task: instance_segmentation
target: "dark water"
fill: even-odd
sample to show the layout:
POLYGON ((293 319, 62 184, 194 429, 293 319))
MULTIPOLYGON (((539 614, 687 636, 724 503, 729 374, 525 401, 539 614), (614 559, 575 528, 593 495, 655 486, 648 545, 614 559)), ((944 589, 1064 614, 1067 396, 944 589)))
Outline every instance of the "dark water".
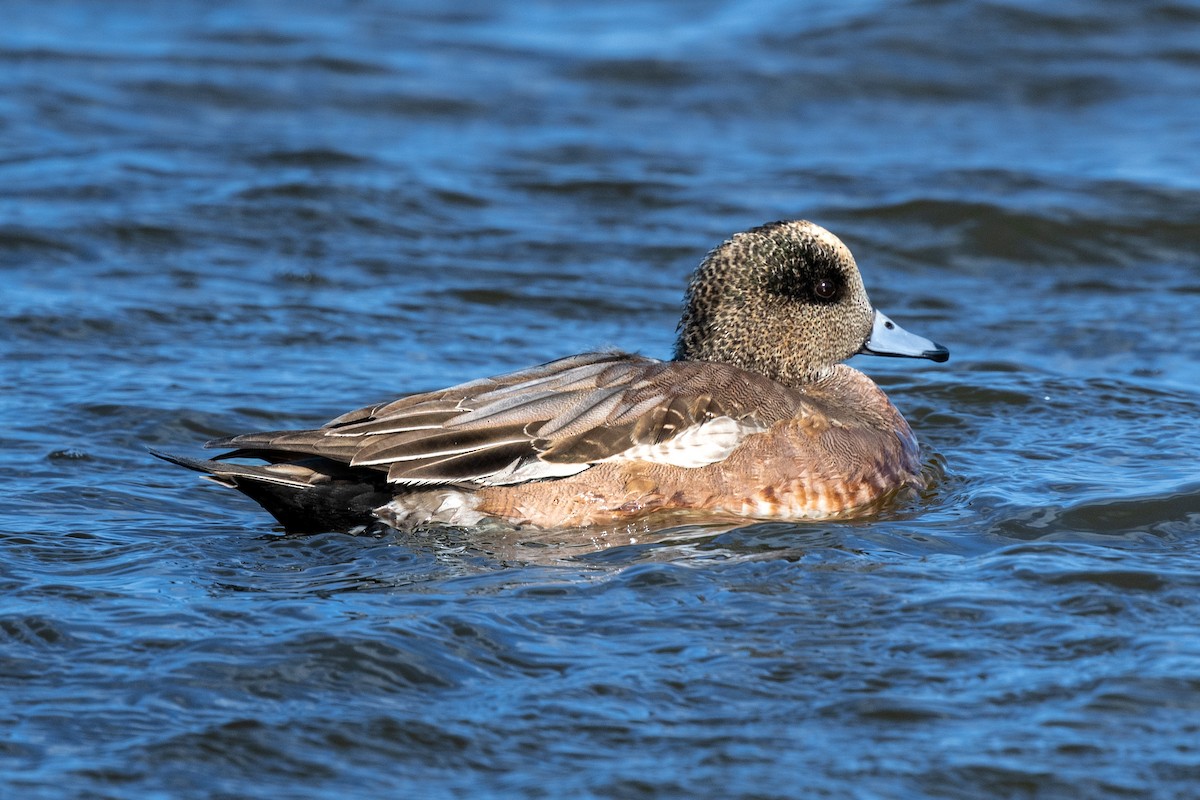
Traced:
POLYGON ((610 4, 312 2, 58 2, 5 5, 0 33, 0 485, 0 794, 23 798, 64 797, 1194 797, 1200 781, 1200 6, 1193 2, 633 2, 610 4), (349 408, 607 344, 668 355, 684 277, 706 250, 734 231, 790 216, 812 218, 837 232, 856 253, 874 302, 905 326, 951 346, 948 365, 859 359, 911 420, 940 479, 933 491, 863 522, 680 527, 650 536, 634 531, 280 537, 253 503, 146 456, 147 445, 190 454, 203 439, 244 430, 317 424, 349 408))

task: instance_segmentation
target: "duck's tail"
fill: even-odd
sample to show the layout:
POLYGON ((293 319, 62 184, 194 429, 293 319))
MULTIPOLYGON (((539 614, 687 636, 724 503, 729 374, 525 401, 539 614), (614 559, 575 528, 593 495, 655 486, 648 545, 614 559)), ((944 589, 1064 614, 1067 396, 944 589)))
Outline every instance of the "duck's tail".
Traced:
MULTIPOLYGON (((392 494, 387 485, 385 472, 367 469, 358 469, 321 457, 297 455, 296 459, 264 464, 245 464, 222 460, 188 458, 150 449, 151 455, 200 473, 213 482, 239 490, 262 506, 290 533, 312 533, 326 531, 348 531, 368 525, 376 520, 372 512, 392 500, 392 494)), ((236 455, 254 457, 253 453, 243 451, 236 455)), ((278 459, 281 453, 273 452, 270 460, 278 459)))

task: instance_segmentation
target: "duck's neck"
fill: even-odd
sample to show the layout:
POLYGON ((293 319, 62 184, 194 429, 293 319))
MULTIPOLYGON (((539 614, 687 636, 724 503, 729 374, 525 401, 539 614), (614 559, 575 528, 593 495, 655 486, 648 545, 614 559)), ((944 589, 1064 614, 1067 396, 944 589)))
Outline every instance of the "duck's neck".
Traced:
POLYGON ((795 388, 799 388, 824 382, 834 377, 838 370, 838 365, 815 367, 803 367, 798 364, 779 362, 775 359, 762 361, 741 353, 733 354, 721 351, 718 343, 709 338, 688 337, 685 331, 681 331, 676 343, 673 357, 674 361, 702 361, 723 363, 743 369, 795 388))

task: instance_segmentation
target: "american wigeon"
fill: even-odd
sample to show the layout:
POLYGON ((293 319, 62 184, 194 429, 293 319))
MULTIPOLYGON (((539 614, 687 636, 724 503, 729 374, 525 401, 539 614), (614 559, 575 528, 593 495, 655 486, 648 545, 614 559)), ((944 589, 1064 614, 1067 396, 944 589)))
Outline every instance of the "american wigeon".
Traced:
POLYGON ((810 221, 774 222, 731 237, 707 255, 688 283, 673 361, 619 352, 593 352, 349 412, 318 429, 244 434, 205 445, 232 450, 210 461, 157 454, 250 495, 290 531, 349 529, 378 519, 402 529, 429 522, 471 526, 487 518, 543 527, 573 527, 618 522, 659 510, 693 509, 754 518, 821 518, 862 514, 902 486, 919 483, 918 445, 908 424, 879 387, 864 374, 841 363, 856 353, 947 360, 947 348, 905 331, 871 306, 852 254, 838 238, 810 221), (236 458, 266 462, 252 465, 225 460, 236 458))

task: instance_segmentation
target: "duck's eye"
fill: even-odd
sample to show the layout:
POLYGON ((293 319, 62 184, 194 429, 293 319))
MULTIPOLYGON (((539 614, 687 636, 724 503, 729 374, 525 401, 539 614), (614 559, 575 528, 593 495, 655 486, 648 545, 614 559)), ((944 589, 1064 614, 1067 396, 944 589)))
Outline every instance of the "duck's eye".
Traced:
POLYGON ((797 254, 789 254, 789 258, 781 259, 769 269, 763 271, 764 289, 774 296, 805 304, 830 305, 838 303, 846 293, 845 281, 832 259, 819 251, 804 251, 797 254))

